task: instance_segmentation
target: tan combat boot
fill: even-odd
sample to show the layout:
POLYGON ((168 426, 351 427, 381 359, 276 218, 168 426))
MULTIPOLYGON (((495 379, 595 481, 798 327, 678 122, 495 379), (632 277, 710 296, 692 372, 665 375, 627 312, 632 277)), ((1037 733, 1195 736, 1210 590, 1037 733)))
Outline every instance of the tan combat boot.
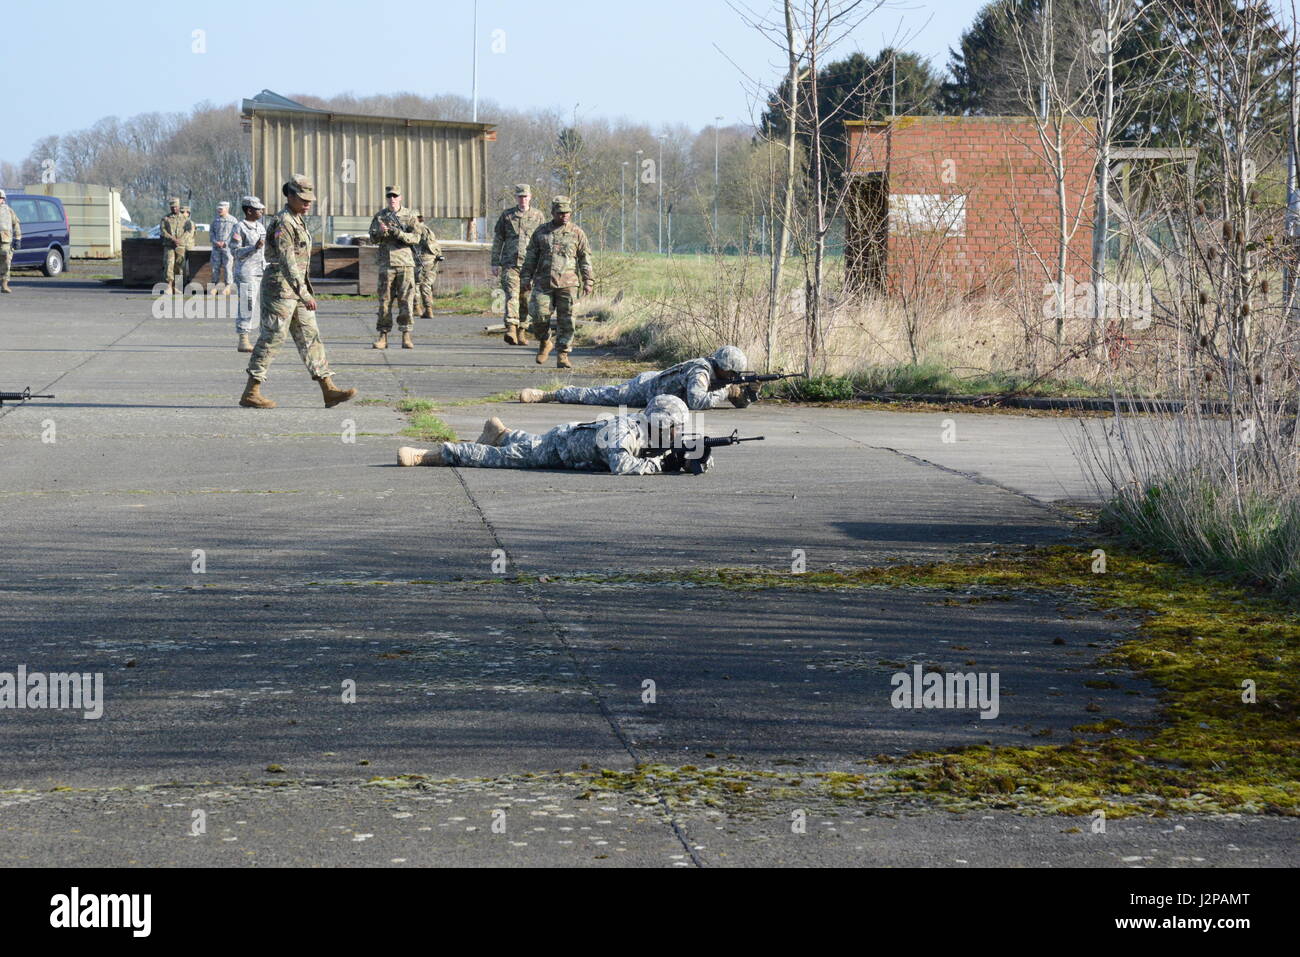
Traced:
POLYGON ((517 344, 521 346, 528 346, 527 327, 521 324, 518 328, 516 335, 517 344))
POLYGON ((0 293, 11 293, 12 291, 10 287, 8 279, 7 278, 0 282, 0 293))
POLYGON ((372 344, 372 349, 387 349, 388 345, 387 339, 388 333, 386 332, 380 332, 376 340, 372 344))
POLYGON ((324 402, 326 408, 330 408, 347 401, 356 396, 357 392, 356 388, 344 390, 337 389, 332 381, 332 377, 326 376, 316 380, 320 385, 324 402))
POLYGON ((550 355, 552 348, 552 343, 549 338, 540 341, 538 352, 535 359, 537 364, 543 364, 550 355))
POLYGON ((240 334, 237 347, 237 351, 241 353, 249 353, 253 352, 253 346, 246 334, 240 334))
POLYGON ((239 403, 242 407, 267 409, 276 407, 276 403, 260 393, 260 382, 250 375, 244 392, 239 403))
POLYGON ((557 393, 553 391, 546 391, 530 388, 526 388, 519 393, 519 402, 527 404, 550 402, 557 402, 557 393))
POLYGON ((567 349, 557 354, 557 368, 562 369, 571 369, 572 365, 569 358, 570 352, 567 349))
POLYGON ((509 431, 502 421, 495 416, 486 420, 482 432, 476 441, 478 444, 498 447, 505 434, 509 431))
POLYGON ((439 442, 434 448, 428 450, 409 447, 403 447, 398 449, 398 465, 403 466, 443 466, 447 464, 446 460, 443 454, 444 444, 439 442))
POLYGON ((514 324, 507 324, 504 333, 504 343, 513 345, 518 344, 518 340, 517 336, 518 330, 518 326, 514 324))
POLYGON ((401 347, 404 349, 414 349, 414 346, 409 329, 402 331, 402 336, 401 347))

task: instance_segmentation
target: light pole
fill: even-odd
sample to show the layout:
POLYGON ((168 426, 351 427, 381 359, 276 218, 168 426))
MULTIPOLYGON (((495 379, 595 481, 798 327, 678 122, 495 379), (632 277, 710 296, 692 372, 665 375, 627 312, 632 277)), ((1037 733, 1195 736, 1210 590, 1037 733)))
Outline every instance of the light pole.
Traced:
POLYGON ((621 199, 620 212, 620 253, 625 253, 625 208, 626 204, 625 187, 625 180, 626 168, 630 161, 623 161, 621 165, 620 188, 621 199))
POLYGON ((644 151, 642 150, 636 150, 637 159, 636 163, 637 167, 634 180, 634 253, 639 251, 639 189, 641 165, 641 157, 644 151))
POLYGON ((661 256, 664 252, 663 243, 664 239, 663 232, 664 227, 663 182, 663 147, 667 134, 659 135, 659 160, 656 175, 658 182, 658 251, 661 256))
POLYGON ((719 178, 719 125, 723 117, 718 115, 715 119, 715 170, 714 168, 715 180, 714 212, 713 216, 715 237, 719 231, 718 212, 719 178))

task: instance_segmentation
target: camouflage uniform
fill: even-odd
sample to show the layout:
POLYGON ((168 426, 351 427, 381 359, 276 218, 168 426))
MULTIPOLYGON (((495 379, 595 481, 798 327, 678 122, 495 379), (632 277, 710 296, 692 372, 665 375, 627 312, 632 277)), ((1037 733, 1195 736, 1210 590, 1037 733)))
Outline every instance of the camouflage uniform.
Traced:
POLYGON ((636 407, 644 407, 655 395, 673 395, 683 400, 689 409, 698 411, 733 405, 728 396, 728 387, 716 378, 712 362, 706 356, 685 361, 660 372, 647 371, 624 383, 597 387, 567 386, 556 391, 554 400, 563 403, 636 407))
POLYGON ((11 267, 14 245, 22 239, 21 222, 18 216, 6 202, 0 209, 0 283, 7 288, 11 267))
POLYGON ((303 361, 314 379, 329 378, 331 374, 317 325, 315 313, 306 307, 305 300, 315 298, 308 276, 311 250, 311 237, 303 217, 295 214, 286 205, 278 214, 270 219, 266 228, 265 267, 260 293, 261 326, 259 336, 247 369, 248 375, 259 382, 264 382, 270 365, 288 332, 293 338, 303 361))
POLYGON ((419 238, 414 250, 415 266, 415 277, 417 292, 415 300, 417 314, 428 317, 432 316, 433 287, 437 276, 439 259, 442 255, 441 247, 428 223, 418 222, 414 231, 419 238))
MULTIPOLYGON (((415 229, 417 222, 411 210, 401 206, 398 211, 382 210, 373 217, 369 229, 369 237, 378 244, 378 294, 379 299, 377 332, 386 333, 392 330, 391 305, 395 299, 398 304, 398 327, 407 332, 412 324, 415 261, 411 248, 420 241, 415 229), (380 222, 388 222, 391 228, 385 232, 380 229, 380 222)), ((388 187, 385 192, 396 192, 396 187, 388 187)))
MULTIPOLYGON (((532 235, 547 219, 540 210, 530 208, 523 212, 516 206, 502 212, 495 226, 491 257, 491 265, 500 269, 500 287, 504 294, 504 320, 508 332, 521 324, 521 318, 529 315, 528 296, 524 290, 520 275, 532 235)), ((516 195, 531 195, 531 190, 522 184, 516 188, 516 195)))
POLYGON ((648 427, 645 416, 638 413, 593 423, 569 423, 558 426, 541 435, 515 430, 506 432, 497 447, 469 442, 449 443, 443 446, 442 453, 448 464, 453 466, 491 468, 603 470, 619 475, 656 474, 664 470, 660 457, 643 458, 638 455, 647 445, 648 427))
POLYGON ((212 283, 230 286, 234 281, 233 270, 234 262, 229 243, 239 221, 227 212, 222 212, 210 225, 210 235, 211 249, 210 258, 212 283), (220 248, 216 245, 218 241, 227 243, 226 248, 220 248))
POLYGON ((183 213, 179 211, 180 205, 179 199, 171 199, 168 205, 177 207, 177 212, 170 213, 161 220, 160 229, 164 253, 164 282, 170 285, 175 283, 178 291, 184 285, 185 255, 184 232, 187 221, 183 213))
POLYGON ((235 333, 243 335, 251 334, 253 329, 260 326, 260 289, 265 268, 265 241, 267 237, 266 226, 262 220, 252 221, 246 219, 238 222, 230 237, 230 251, 235 263, 234 271, 239 294, 239 299, 235 333), (258 241, 263 241, 263 248, 257 248, 258 241))
POLYGON ((532 235, 520 275, 520 282, 532 285, 530 312, 533 334, 544 344, 550 337, 550 314, 555 313, 556 337, 555 345, 562 356, 568 353, 574 332, 572 310, 580 282, 587 284, 594 282, 589 241, 584 231, 571 222, 559 225, 552 221, 539 227, 532 235))

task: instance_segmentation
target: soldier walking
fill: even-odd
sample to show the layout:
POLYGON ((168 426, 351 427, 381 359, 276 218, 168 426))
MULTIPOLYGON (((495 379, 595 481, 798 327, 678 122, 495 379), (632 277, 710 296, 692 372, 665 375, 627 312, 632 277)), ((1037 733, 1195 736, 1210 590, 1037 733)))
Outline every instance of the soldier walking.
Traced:
POLYGON ((0 188, 0 293, 11 293, 9 278, 14 248, 21 242, 21 221, 12 208, 8 205, 5 191, 0 188))
POLYGON ((316 320, 316 303, 309 277, 311 237, 304 218, 315 200, 314 187, 304 174, 296 174, 281 188, 287 204, 267 225, 265 250, 266 264, 261 289, 261 323, 259 337, 248 366, 248 382, 239 403, 243 407, 274 408, 276 403, 260 393, 260 387, 287 332, 293 337, 303 362, 320 386, 325 406, 331 408, 354 397, 356 389, 340 390, 335 388, 316 320))
POLYGON ((238 289, 238 310, 236 319, 237 351, 250 353, 254 350, 249 338, 254 329, 260 327, 260 291, 265 265, 266 226, 262 221, 265 207, 257 196, 244 196, 241 201, 244 219, 237 224, 231 236, 229 248, 234 259, 234 274, 238 289))
POLYGON ((384 349, 388 347, 387 337, 393 326, 390 307, 395 300, 398 305, 398 325, 402 334, 402 349, 414 348, 411 336, 415 260, 412 249, 420 241, 415 229, 418 224, 412 212, 401 205, 401 192, 398 186, 387 186, 385 190, 386 206, 373 217, 369 229, 369 237, 378 244, 378 305, 377 338, 371 348, 384 349))
POLYGON ((230 202, 223 201, 218 204, 215 218, 210 225, 210 236, 211 250, 210 257, 213 292, 220 285, 223 294, 229 295, 234 281, 233 270, 233 260, 230 249, 230 239, 238 222, 229 212, 230 202))
POLYGON ((532 235, 520 276, 521 282, 532 286, 530 309, 533 333, 540 340, 536 361, 539 365, 545 362, 553 346, 558 350, 557 367, 563 369, 572 368, 569 356, 574 331, 572 313, 579 286, 579 273, 584 294, 590 294, 595 283, 588 238, 583 230, 571 222, 572 204, 567 196, 556 196, 551 203, 552 221, 538 228, 532 235), (556 333, 552 340, 549 316, 554 310, 556 333))
POLYGON ((424 318, 432 318, 433 287, 437 276, 439 262, 443 259, 441 247, 432 229, 426 224, 422 212, 417 210, 415 214, 417 221, 416 233, 420 240, 414 248, 415 268, 415 275, 417 290, 416 301, 417 313, 424 318))
POLYGON ((168 200, 170 213, 161 220, 160 227, 164 256, 164 281, 167 285, 168 294, 183 290, 184 286, 185 251, 184 234, 186 220, 181 210, 181 200, 177 197, 173 197, 168 200))
POLYGON ((519 184, 515 187, 516 205, 502 212, 495 226, 491 255, 492 275, 500 279, 500 287, 504 294, 504 341, 508 344, 527 345, 526 327, 529 310, 528 300, 530 287, 521 281, 520 273, 532 235, 546 220, 542 212, 531 208, 531 187, 527 184, 519 184))

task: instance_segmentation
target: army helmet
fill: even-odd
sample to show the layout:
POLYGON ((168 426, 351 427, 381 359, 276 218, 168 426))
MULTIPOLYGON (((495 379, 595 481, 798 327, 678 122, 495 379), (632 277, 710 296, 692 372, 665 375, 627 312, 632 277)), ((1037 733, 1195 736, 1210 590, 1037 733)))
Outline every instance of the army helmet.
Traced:
POLYGON ((709 358, 718 370, 739 373, 746 371, 748 363, 747 356, 737 347, 732 345, 724 345, 716 350, 709 358))
POLYGON ((670 428, 675 429, 679 435, 684 433, 689 421, 689 410, 685 403, 675 395, 660 394, 652 398, 645 408, 644 414, 649 422, 652 436, 666 436, 670 428))

